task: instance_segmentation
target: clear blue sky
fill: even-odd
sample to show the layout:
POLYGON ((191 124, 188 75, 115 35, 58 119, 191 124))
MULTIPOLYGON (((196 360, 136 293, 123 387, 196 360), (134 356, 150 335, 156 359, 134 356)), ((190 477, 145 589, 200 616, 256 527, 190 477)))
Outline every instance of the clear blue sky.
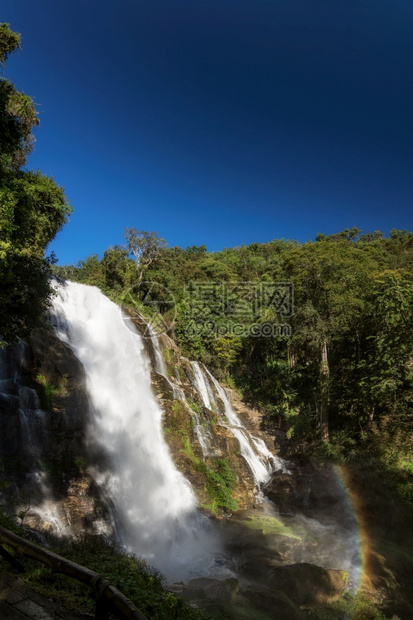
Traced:
POLYGON ((171 245, 207 245, 209 250, 285 237, 306 241, 319 232, 329 234, 355 225, 367 232, 378 229, 386 233, 393 227, 413 229, 413 4, 411 0, 92 0, 1 0, 0 18, 22 34, 22 50, 10 57, 3 74, 36 100, 41 120, 36 145, 27 165, 51 175, 63 186, 76 212, 51 246, 62 263, 72 263, 123 241, 124 227, 157 231, 171 245))

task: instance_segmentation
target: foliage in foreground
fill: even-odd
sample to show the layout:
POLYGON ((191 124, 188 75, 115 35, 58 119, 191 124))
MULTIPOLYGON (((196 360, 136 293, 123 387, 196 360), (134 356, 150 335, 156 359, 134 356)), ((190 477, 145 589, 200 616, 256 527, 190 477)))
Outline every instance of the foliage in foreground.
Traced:
MULTIPOLYGON (((147 565, 145 561, 126 551, 112 543, 99 538, 87 538, 78 542, 65 542, 55 543, 49 549, 104 576, 128 598, 132 601, 145 616, 159 620, 206 620, 209 616, 193 609, 165 589, 165 579, 157 570, 147 565)), ((94 609, 94 602, 89 588, 82 584, 63 575, 56 574, 39 563, 19 556, 19 561, 23 564, 25 572, 18 576, 40 594, 54 599, 64 610, 80 614, 91 614, 94 609)), ((27 537, 27 532, 16 524, 14 519, 0 511, 0 524, 21 536, 27 537)))
MULTIPOLYGON (((145 561, 111 543, 106 542, 101 539, 85 539, 84 541, 58 546, 56 552, 103 575, 128 598, 149 618, 155 618, 161 620, 168 620, 173 618, 185 620, 192 620, 208 617, 193 610, 171 593, 165 590, 166 581, 159 571, 147 565, 145 561)), ((56 577, 52 575, 53 581, 56 577)))

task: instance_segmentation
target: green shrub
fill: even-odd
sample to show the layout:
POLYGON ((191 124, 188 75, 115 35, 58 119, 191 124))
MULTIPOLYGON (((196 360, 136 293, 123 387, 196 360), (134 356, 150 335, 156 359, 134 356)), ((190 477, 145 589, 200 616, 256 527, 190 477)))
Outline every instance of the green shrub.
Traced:
MULTIPOLYGON (((112 543, 99 538, 94 537, 75 542, 66 541, 55 544, 49 549, 62 556, 102 575, 136 605, 141 612, 149 619, 164 620, 207 620, 209 616, 186 605, 182 600, 165 590, 166 581, 159 571, 149 565, 143 560, 112 543)), ((91 589, 85 585, 64 575, 58 574, 33 560, 18 555, 18 559, 25 569, 20 578, 32 588, 48 598, 53 598, 64 610, 86 616, 93 615, 95 605, 91 589)), ((0 525, 15 532, 25 538, 26 532, 16 524, 15 520, 0 509, 0 525)), ((9 552, 15 556, 14 549, 8 548, 9 552)))
POLYGON ((41 374, 36 375, 37 391, 39 397, 41 409, 45 411, 50 411, 53 406, 53 396, 56 395, 62 394, 66 388, 67 384, 67 380, 64 376, 60 381, 58 386, 49 383, 45 376, 41 374))
MULTIPOLYGON (((339 600, 323 607, 313 610, 308 610, 308 617, 312 620, 343 620, 347 619, 356 620, 387 620, 388 617, 380 611, 372 601, 362 594, 354 595, 346 594, 339 600)), ((397 616, 393 616, 391 620, 399 620, 397 616)))
POLYGON ((103 575, 128 598, 149 618, 154 618, 161 620, 168 620, 172 618, 186 619, 205 618, 187 606, 184 602, 165 590, 166 581, 159 571, 147 565, 145 561, 129 553, 112 543, 105 542, 101 539, 85 539, 84 541, 60 546, 57 552, 67 558, 103 575))
POLYGON ((205 474, 206 478, 206 487, 212 503, 204 506, 215 513, 219 508, 229 513, 238 510, 238 504, 234 499, 232 494, 236 486, 236 476, 230 465, 226 459, 218 459, 214 469, 201 460, 194 464, 196 470, 205 474))

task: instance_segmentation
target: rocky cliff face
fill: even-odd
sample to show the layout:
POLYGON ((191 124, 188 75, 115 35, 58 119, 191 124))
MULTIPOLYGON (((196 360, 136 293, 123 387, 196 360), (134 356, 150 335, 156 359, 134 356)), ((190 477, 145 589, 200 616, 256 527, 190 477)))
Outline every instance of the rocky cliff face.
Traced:
MULTIPOLYGON (((2 504, 20 515, 25 524, 41 531, 80 533, 84 531, 112 531, 114 519, 111 509, 106 503, 88 470, 102 455, 91 454, 87 439, 89 408, 84 369, 69 347, 57 338, 52 327, 47 327, 31 335, 30 343, 21 342, 1 352, 0 390, 0 457, 1 461, 0 486, 2 504)), ((205 406, 195 384, 194 371, 190 361, 183 357, 173 340, 164 334, 158 339, 144 337, 148 356, 151 360, 153 388, 164 412, 163 421, 165 437, 176 465, 191 483, 203 508, 220 516, 253 505, 256 488, 251 471, 240 453, 240 446, 223 414, 223 404, 215 392, 216 407, 210 409, 205 406), (159 371, 159 354, 164 358, 163 375, 159 371), (208 439, 208 449, 204 446, 203 437, 208 439)), ((243 422, 274 449, 270 439, 258 430, 259 418, 243 413, 243 422)), ((134 317, 135 326, 147 335, 144 319, 134 317)))
POLYGON ((0 460, 2 467, 0 478, 1 501, 6 508, 19 514, 24 523, 40 531, 59 533, 70 529, 73 534, 111 529, 104 524, 111 521, 108 508, 86 467, 89 457, 85 439, 88 422, 88 401, 83 368, 69 347, 60 341, 51 327, 34 333, 28 343, 20 342, 0 352, 1 357, 0 394, 0 460))
MULTIPOLYGON (((191 483, 196 492, 202 506, 214 512, 219 516, 252 506, 256 500, 257 487, 251 470, 241 453, 239 440, 234 434, 232 426, 226 417, 224 404, 212 381, 208 382, 210 407, 206 406, 196 382, 194 363, 182 356, 174 341, 165 334, 160 334, 159 345, 165 362, 164 375, 157 371, 155 344, 152 338, 145 338, 147 350, 153 366, 152 383, 156 394, 164 413, 163 422, 165 437, 177 466, 191 483), (211 483, 214 473, 221 474, 223 467, 233 478, 233 484, 226 491, 228 501, 217 501, 211 483)), ((260 429, 260 417, 257 411, 252 410, 244 405, 235 390, 229 390, 225 392, 234 405, 234 409, 248 436, 251 433, 263 443, 267 449, 276 455, 277 449, 272 438, 260 429)), ((142 329, 142 322, 138 319, 134 321, 138 329, 142 329)), ((270 469, 277 469, 276 463, 269 465, 270 469)), ((201 370, 207 380, 207 371, 201 370)), ((259 457, 264 463, 265 459, 263 454, 259 457)))
POLYGON ((1 397, 0 421, 1 427, 0 446, 2 457, 22 460, 30 464, 40 460, 60 460, 69 453, 78 455, 82 454, 84 433, 87 422, 87 399, 84 372, 82 367, 69 348, 57 339, 50 328, 34 334, 29 344, 21 342, 2 352, 3 378, 0 383, 1 397))

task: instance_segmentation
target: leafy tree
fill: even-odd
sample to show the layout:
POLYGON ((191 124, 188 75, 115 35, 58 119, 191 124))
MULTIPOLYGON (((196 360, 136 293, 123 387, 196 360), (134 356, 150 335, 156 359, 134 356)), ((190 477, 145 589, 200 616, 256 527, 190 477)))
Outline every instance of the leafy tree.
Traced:
POLYGON ((162 255, 166 247, 166 243, 164 239, 160 238, 156 232, 138 231, 134 228, 125 228, 125 236, 127 243, 127 247, 128 255, 133 257, 136 266, 138 283, 141 281, 146 270, 154 264, 162 255))
POLYGON ((309 356, 313 364, 318 358, 319 372, 316 392, 318 396, 315 402, 318 411, 322 440, 328 440, 329 434, 330 393, 332 381, 330 362, 330 351, 341 339, 342 335, 357 329, 357 323, 363 310, 367 275, 377 265, 369 256, 353 244, 349 244, 347 239, 320 242, 307 244, 289 255, 288 270, 289 277, 295 282, 296 303, 297 310, 293 320, 293 345, 304 357, 309 356))
MULTIPOLYGON (((30 97, 16 90, 15 86, 8 80, 1 77, 0 82, 0 168, 3 175, 6 169, 17 169, 26 163, 27 156, 31 151, 34 140, 31 130, 39 124, 37 113, 30 97)), ((10 30, 9 25, 5 23, 0 23, 0 62, 3 68, 8 55, 20 46, 20 35, 10 30)))
POLYGON ((353 229, 348 229, 348 228, 343 231, 326 236, 326 235, 321 233, 317 234, 316 238, 316 242, 325 241, 325 240, 330 241, 355 241, 361 232, 361 230, 356 227, 351 228, 353 229))
POLYGON ((226 370, 233 364, 236 362, 238 353, 242 346, 240 339, 233 335, 224 335, 226 336, 221 336, 215 339, 212 344, 213 350, 220 362, 221 367, 226 370))
MULTIPOLYGON (((38 172, 33 172, 22 169, 32 148, 34 139, 32 132, 38 123, 37 113, 32 100, 25 94, 17 91, 10 81, 2 77, 0 81, 0 284, 0 303, 2 310, 0 322, 0 340, 7 341, 27 335, 40 320, 48 304, 51 293, 49 282, 54 257, 44 256, 47 246, 64 224, 71 211, 62 189, 54 181, 38 172)), ((20 35, 12 32, 7 24, 0 24, 0 62, 4 63, 8 55, 19 47, 20 35)))
POLYGON ((384 234, 380 231, 374 231, 374 233, 365 233, 361 235, 360 236, 358 240, 359 243, 368 242, 373 242, 378 240, 382 240, 384 238, 384 234))
POLYGON ((412 233, 409 233, 406 229, 402 230, 396 229, 392 229, 390 232, 390 238, 394 241, 401 242, 405 241, 410 238, 412 238, 412 233))
POLYGON ((101 264, 105 278, 105 286, 112 290, 117 289, 121 290, 128 286, 129 278, 129 261, 127 257, 128 253, 126 248, 117 245, 105 251, 101 264))
POLYGON ((370 419, 372 423, 374 413, 388 413, 397 408, 398 417, 406 412, 406 408, 413 405, 412 393, 413 389, 413 274, 402 270, 387 270, 374 276, 374 289, 371 294, 372 308, 375 312, 370 318, 373 329, 373 335, 369 336, 370 346, 365 355, 365 371, 360 382, 365 404, 369 404, 370 419))
POLYGON ((21 39, 20 34, 14 32, 10 30, 9 24, 5 23, 0 23, 0 62, 3 68, 7 59, 8 55, 20 47, 20 41, 21 39))

